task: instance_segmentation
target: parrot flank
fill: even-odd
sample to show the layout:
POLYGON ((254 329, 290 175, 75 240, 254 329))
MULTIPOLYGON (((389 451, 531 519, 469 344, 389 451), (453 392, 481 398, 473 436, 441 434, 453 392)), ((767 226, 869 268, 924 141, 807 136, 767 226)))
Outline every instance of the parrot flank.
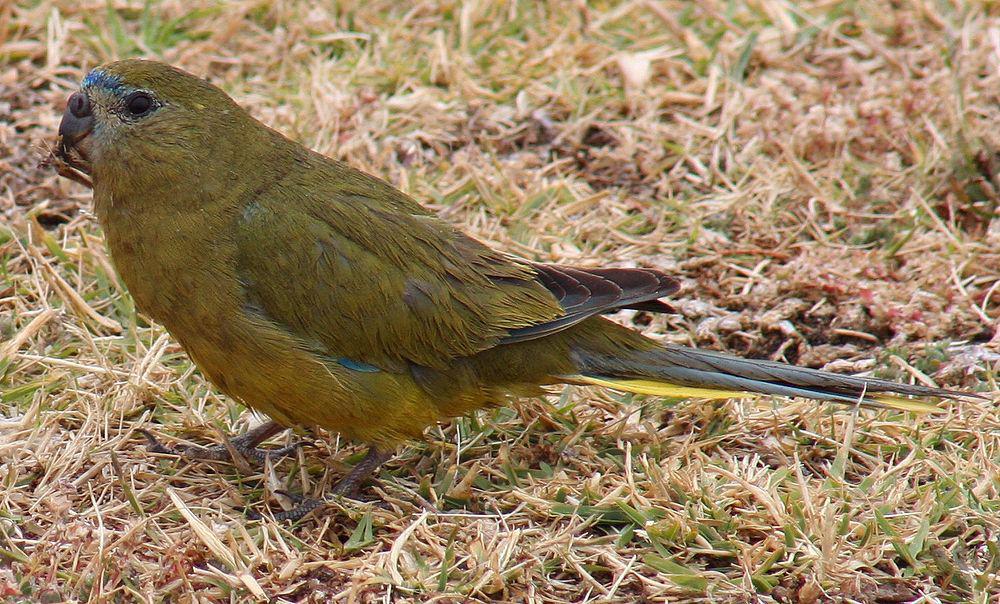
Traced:
POLYGON ((670 312, 660 299, 678 291, 678 281, 653 269, 593 269, 533 263, 494 250, 456 230, 387 182, 309 150, 257 121, 217 87, 171 66, 144 60, 124 60, 93 69, 70 98, 59 131, 61 161, 92 181, 95 210, 115 265, 139 309, 166 327, 219 390, 275 420, 234 443, 246 451, 286 426, 319 426, 371 445, 369 456, 346 478, 343 492, 350 492, 402 441, 419 437, 428 425, 515 397, 543 393, 547 385, 567 383, 601 386, 627 392, 675 397, 726 398, 755 393, 928 412, 937 406, 916 396, 954 398, 963 394, 940 389, 837 374, 655 342, 600 315, 622 309, 670 312))

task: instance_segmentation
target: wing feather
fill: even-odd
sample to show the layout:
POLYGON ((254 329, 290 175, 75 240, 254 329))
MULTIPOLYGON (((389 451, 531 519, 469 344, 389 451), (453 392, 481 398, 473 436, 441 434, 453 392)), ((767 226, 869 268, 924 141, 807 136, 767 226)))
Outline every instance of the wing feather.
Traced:
POLYGON ((302 172, 301 180, 280 183, 287 196, 280 202, 260 196, 249 200, 234 218, 238 252, 236 271, 242 284, 248 306, 298 336, 303 344, 326 354, 385 369, 402 370, 409 364, 443 369, 455 358, 471 356, 494 346, 538 338, 570 327, 589 317, 623 307, 666 312, 671 307, 657 300, 678 290, 678 282, 662 273, 651 269, 586 269, 531 263, 500 253, 461 233, 388 184, 333 161, 302 172))

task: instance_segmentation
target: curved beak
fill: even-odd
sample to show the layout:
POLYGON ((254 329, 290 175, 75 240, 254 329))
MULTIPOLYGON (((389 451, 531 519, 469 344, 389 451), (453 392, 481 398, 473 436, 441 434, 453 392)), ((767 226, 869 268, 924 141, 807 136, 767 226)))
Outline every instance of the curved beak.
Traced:
POLYGON ((94 125, 94 118, 89 97, 83 92, 75 92, 69 99, 59 127, 59 140, 57 153, 60 159, 69 166, 83 173, 89 173, 90 169, 89 161, 85 153, 76 145, 91 133, 94 125))
POLYGON ((92 131, 94 119, 88 96, 82 92, 75 92, 69 99, 59 129, 59 134, 64 144, 71 146, 88 135, 92 131))

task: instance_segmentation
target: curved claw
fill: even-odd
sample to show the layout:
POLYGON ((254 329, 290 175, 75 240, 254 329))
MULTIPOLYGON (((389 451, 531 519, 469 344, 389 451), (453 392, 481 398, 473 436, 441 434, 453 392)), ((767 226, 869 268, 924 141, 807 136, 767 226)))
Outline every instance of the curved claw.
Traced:
POLYGON ((180 456, 182 455, 182 452, 163 445, 152 433, 144 429, 138 428, 135 430, 143 435, 147 441, 147 448, 150 452, 180 456))

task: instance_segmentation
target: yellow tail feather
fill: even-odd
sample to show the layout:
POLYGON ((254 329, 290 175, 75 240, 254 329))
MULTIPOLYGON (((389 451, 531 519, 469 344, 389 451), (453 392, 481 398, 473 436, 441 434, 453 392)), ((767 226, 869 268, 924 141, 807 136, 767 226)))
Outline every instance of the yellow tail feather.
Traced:
POLYGON ((580 375, 573 375, 569 376, 562 376, 567 382, 588 385, 594 385, 639 394, 681 398, 727 399, 732 398, 742 398, 755 395, 749 392, 720 390, 679 385, 654 380, 640 379, 609 378, 580 375))
MULTIPOLYGON (((599 377, 580 375, 560 376, 565 382, 586 385, 593 385, 638 394, 682 398, 724 399, 742 398, 761 395, 751 392, 727 390, 721 390, 680 385, 655 380, 599 377)), ((889 408, 919 413, 936 413, 944 410, 932 402, 898 395, 877 393, 866 396, 864 404, 870 406, 889 408)))
POLYGON ((889 408, 920 413, 942 413, 944 410, 936 404, 922 399, 910 398, 904 396, 888 394, 873 394, 868 397, 879 405, 889 408))

